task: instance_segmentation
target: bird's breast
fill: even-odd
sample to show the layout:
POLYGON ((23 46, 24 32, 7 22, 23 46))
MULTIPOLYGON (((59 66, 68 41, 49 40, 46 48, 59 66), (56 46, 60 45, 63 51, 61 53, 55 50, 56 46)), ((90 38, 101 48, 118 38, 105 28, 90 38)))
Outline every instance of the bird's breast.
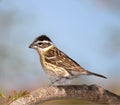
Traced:
POLYGON ((70 75, 64 68, 56 66, 56 65, 49 63, 45 60, 45 56, 41 55, 40 59, 41 63, 42 66, 46 73, 52 76, 66 77, 69 77, 70 75))

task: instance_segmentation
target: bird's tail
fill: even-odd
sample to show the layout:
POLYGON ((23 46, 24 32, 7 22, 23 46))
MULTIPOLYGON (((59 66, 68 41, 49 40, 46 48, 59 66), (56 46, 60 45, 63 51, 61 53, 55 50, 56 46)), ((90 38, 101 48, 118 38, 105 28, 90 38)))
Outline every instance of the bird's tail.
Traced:
POLYGON ((92 75, 100 77, 107 79, 108 78, 104 76, 96 73, 91 72, 86 70, 85 72, 87 72, 84 74, 88 75, 92 75))

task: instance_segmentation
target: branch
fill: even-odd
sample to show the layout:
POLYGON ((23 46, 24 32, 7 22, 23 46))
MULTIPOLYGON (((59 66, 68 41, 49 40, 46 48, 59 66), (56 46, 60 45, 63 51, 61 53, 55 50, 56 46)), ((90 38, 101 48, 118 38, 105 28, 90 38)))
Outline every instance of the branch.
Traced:
POLYGON ((116 95, 115 94, 110 92, 107 90, 106 90, 99 86, 95 85, 89 85, 91 86, 83 85, 71 85, 67 86, 53 86, 43 87, 31 92, 29 96, 19 98, 19 99, 11 103, 10 105, 35 105, 39 103, 42 103, 49 100, 60 99, 79 99, 84 100, 91 101, 104 104, 112 105, 116 105, 120 104, 120 96, 116 95))

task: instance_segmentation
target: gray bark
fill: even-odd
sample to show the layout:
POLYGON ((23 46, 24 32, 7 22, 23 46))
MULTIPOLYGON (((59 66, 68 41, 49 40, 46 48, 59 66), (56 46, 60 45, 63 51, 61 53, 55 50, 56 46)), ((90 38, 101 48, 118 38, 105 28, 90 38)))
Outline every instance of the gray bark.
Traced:
POLYGON ((118 105, 118 104, 120 105, 120 96, 117 95, 107 90, 106 90, 99 86, 95 85, 89 85, 91 86, 83 85, 70 85, 68 86, 54 86, 42 87, 38 89, 31 92, 28 96, 22 97, 15 101, 10 104, 11 105, 36 105, 44 102, 49 100, 62 99, 77 99, 90 101, 99 103, 100 104, 114 105, 118 105))

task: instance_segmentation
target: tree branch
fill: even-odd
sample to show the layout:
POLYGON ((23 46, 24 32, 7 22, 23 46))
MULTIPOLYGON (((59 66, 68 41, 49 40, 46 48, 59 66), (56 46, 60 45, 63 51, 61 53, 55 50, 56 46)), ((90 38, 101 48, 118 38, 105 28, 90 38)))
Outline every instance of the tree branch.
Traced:
POLYGON ((53 86, 43 87, 31 92, 29 96, 22 97, 15 101, 10 104, 11 105, 35 105, 39 103, 43 103, 45 101, 57 99, 79 99, 84 100, 91 101, 104 104, 112 105, 116 105, 120 104, 120 96, 117 95, 108 91, 109 90, 106 90, 99 86, 95 85, 89 85, 91 86, 83 85, 70 85, 68 86, 53 86))

